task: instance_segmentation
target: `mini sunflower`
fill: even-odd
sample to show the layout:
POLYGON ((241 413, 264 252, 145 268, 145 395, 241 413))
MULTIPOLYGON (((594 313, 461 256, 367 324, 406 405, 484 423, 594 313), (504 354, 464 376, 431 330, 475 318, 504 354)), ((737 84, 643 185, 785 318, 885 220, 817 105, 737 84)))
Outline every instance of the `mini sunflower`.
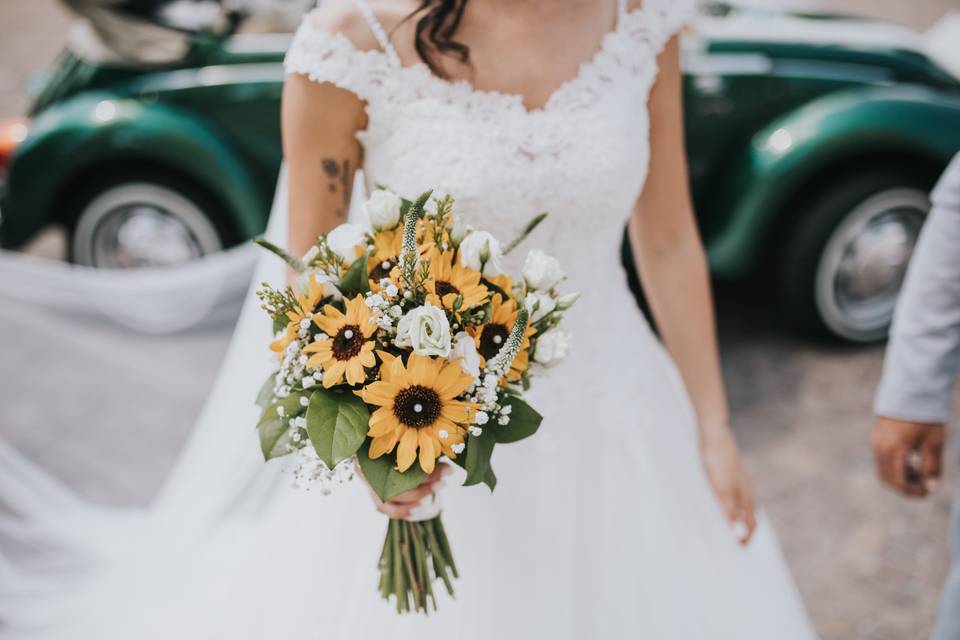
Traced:
POLYGON ((424 283, 427 290, 427 301, 437 307, 452 310, 456 297, 462 297, 462 303, 459 309, 465 311, 484 303, 488 297, 488 289, 480 283, 481 273, 464 266, 455 260, 454 253, 451 249, 442 253, 435 249, 429 254, 430 278, 424 283))
POLYGON ((472 421, 477 405, 455 399, 473 383, 473 378, 458 364, 411 353, 405 367, 401 358, 382 352, 378 352, 384 361, 381 367, 381 379, 356 392, 366 403, 379 406, 370 417, 368 436, 373 437, 369 452, 370 458, 377 458, 396 449, 398 470, 403 473, 419 458, 420 467, 428 474, 433 472, 437 458, 442 454, 455 458, 455 449, 464 443, 466 428, 472 421))
POLYGON ((282 360, 285 349, 298 335, 300 322, 315 311, 317 305, 323 298, 325 294, 325 288, 323 284, 317 281, 315 276, 310 276, 308 282, 308 289, 306 293, 296 292, 295 297, 297 305, 285 313, 289 321, 287 325, 283 336, 273 341, 270 345, 270 350, 275 351, 282 360))
MULTIPOLYGON (((481 366, 485 366, 487 361, 495 357, 507 339, 517 319, 518 308, 515 300, 510 298, 505 301, 501 293, 495 293, 491 300, 491 315, 488 322, 468 330, 474 338, 477 350, 481 357, 481 366)), ((528 324, 524 334, 524 338, 520 350, 505 377, 505 382, 517 382, 529 367, 529 357, 530 339, 536 331, 532 324, 528 324)))
POLYGON ((374 250, 368 262, 368 272, 372 291, 379 292, 379 284, 382 279, 391 277, 391 273, 397 265, 402 248, 402 224, 394 229, 378 231, 374 236, 374 250))
POLYGON ((362 295, 358 295, 355 299, 343 301, 347 312, 342 312, 333 305, 326 305, 322 315, 314 315, 314 322, 329 337, 313 342, 303 349, 304 353, 312 354, 306 365, 312 368, 322 367, 323 371, 322 384, 326 389, 339 383, 345 378, 350 385, 363 383, 366 377, 365 368, 375 367, 374 341, 370 339, 377 330, 377 325, 371 322, 371 312, 362 295))

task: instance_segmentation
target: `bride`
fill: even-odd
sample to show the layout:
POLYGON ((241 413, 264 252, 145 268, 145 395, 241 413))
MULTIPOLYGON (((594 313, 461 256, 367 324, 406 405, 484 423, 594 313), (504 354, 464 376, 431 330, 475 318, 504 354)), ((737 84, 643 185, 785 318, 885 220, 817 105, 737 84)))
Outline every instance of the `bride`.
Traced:
MULTIPOLYGON (((373 503, 359 479, 325 496, 290 488, 290 476, 256 459, 255 409, 247 404, 267 372, 267 319, 248 301, 222 370, 195 432, 155 505, 143 515, 90 509, 51 483, 25 479, 33 471, 0 448, 0 495, 26 519, 20 526, 46 559, 0 566, 0 618, 13 638, 442 638, 512 638, 803 639, 815 637, 768 522, 755 514, 752 491, 732 434, 716 349, 707 269, 689 198, 684 148, 677 32, 692 13, 692 0, 381 0, 327 0, 303 20, 286 59, 288 78, 282 103, 285 162, 269 233, 301 254, 315 236, 363 212, 353 195, 380 183, 408 196, 430 188, 456 195, 458 210, 484 228, 517 229, 539 210, 550 215, 528 242, 557 255, 582 299, 567 316, 575 341, 569 362, 549 374, 529 395, 546 417, 537 438, 496 452, 499 491, 492 495, 478 487, 444 489, 445 521, 462 570, 456 600, 442 599, 437 615, 400 617, 377 596, 374 556, 389 516, 406 518, 442 486, 439 476, 386 504, 373 503), (639 272, 664 339, 662 346, 635 306, 618 259, 619 238, 627 220, 639 272)), ((277 262, 263 262, 256 281, 284 277, 277 262)))

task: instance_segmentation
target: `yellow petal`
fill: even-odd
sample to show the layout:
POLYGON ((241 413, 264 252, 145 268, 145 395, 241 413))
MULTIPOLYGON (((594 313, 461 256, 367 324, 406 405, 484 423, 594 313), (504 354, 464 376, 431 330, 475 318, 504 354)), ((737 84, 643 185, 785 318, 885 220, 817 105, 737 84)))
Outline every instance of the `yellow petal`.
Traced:
POLYGON ((369 458, 374 459, 392 451, 396 445, 399 437, 400 429, 395 429, 375 438, 371 442, 369 450, 369 458))
POLYGON ((437 456, 435 455, 433 437, 430 429, 421 429, 418 434, 419 448, 419 460, 421 468, 428 474, 433 473, 437 456))
POLYGON ((401 437, 397 450, 397 457, 398 469, 401 473, 407 470, 417 458, 418 435, 416 430, 407 428, 401 437))
POLYGON ((342 381, 345 365, 344 361, 334 360, 330 366, 324 368, 323 374, 322 383, 325 388, 329 388, 342 381))
POLYGON ((394 415, 391 408, 387 407, 381 407, 375 411, 369 420, 368 425, 368 431, 367 435, 375 438, 386 434, 400 427, 400 423, 394 415))

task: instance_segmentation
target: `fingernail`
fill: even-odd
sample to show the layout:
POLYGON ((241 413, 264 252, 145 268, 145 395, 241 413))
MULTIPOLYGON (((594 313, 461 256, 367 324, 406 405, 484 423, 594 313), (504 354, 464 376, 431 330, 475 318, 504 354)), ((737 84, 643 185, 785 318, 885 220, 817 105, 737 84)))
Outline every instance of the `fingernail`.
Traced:
POLYGON ((732 523, 731 528, 734 534, 738 540, 743 540, 747 535, 748 529, 745 523, 740 520, 738 520, 732 523))
POLYGON ((928 479, 925 483, 926 490, 931 493, 937 492, 940 486, 940 479, 928 479))

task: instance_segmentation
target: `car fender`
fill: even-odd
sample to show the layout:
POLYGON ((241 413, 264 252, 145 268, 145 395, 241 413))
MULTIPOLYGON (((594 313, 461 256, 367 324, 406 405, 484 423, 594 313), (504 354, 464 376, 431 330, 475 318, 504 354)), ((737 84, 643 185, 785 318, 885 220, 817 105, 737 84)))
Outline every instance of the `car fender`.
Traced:
POLYGON ((29 134, 12 159, 4 204, 4 245, 15 245, 24 241, 46 224, 60 220, 61 212, 56 209, 72 194, 64 192, 83 176, 88 177, 100 166, 113 167, 140 162, 163 167, 188 177, 220 202, 238 234, 246 238, 262 231, 271 194, 258 193, 246 167, 210 124, 190 113, 168 104, 150 103, 134 98, 121 98, 105 93, 85 93, 43 111, 31 124, 29 134))
POLYGON ((782 116, 757 132, 732 166, 726 182, 732 205, 724 225, 712 238, 708 250, 714 273, 721 277, 734 277, 747 274, 763 254, 769 231, 787 216, 798 215, 797 198, 803 196, 804 187, 832 168, 857 159, 869 163, 871 155, 887 158, 924 159, 932 166, 944 167, 960 148, 960 96, 916 86, 892 85, 881 87, 850 89, 824 96, 782 116))

